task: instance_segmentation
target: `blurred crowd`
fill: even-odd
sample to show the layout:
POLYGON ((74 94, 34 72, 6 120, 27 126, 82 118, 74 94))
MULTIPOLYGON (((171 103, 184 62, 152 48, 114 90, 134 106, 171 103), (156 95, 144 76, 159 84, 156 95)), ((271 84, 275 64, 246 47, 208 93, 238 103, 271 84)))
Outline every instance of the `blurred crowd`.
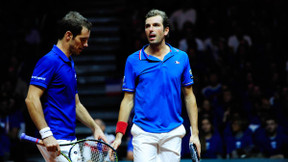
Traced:
MULTIPOLYGON (((165 10, 170 17, 171 27, 168 42, 173 46, 185 51, 189 55, 191 67, 195 82, 193 86, 199 109, 199 127, 202 146, 202 158, 248 158, 252 157, 271 158, 288 158, 288 152, 288 58, 286 46, 287 40, 287 13, 283 0, 232 0, 211 1, 207 0, 197 1, 182 0, 175 2, 157 1, 140 1, 127 3, 127 7, 124 30, 123 61, 130 54, 147 44, 144 31, 144 16, 149 9, 156 8, 165 10)), ((23 8, 17 7, 8 13, 4 4, 0 9, 0 33, 2 37, 1 44, 0 61, 1 83, 0 96, 0 161, 11 160, 17 161, 18 156, 14 156, 20 144, 18 136, 24 130, 28 131, 26 117, 28 116, 24 102, 32 70, 37 60, 52 47, 53 42, 48 41, 51 37, 46 29, 53 26, 47 24, 49 18, 53 18, 55 13, 46 14, 39 8, 31 7, 23 8), (16 12, 17 8, 22 12, 16 12)), ((189 130, 183 141, 183 158, 189 158, 188 141, 189 130)), ((185 125, 188 131, 189 126, 186 114, 183 108, 183 114, 185 118, 185 125)))

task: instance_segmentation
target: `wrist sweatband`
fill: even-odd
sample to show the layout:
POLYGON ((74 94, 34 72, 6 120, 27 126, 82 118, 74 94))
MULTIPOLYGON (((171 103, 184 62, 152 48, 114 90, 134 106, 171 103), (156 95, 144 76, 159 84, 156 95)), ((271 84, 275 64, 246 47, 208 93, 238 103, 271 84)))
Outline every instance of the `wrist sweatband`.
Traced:
POLYGON ((42 139, 46 138, 50 136, 53 136, 53 134, 49 127, 44 127, 46 128, 41 129, 39 132, 41 136, 42 139))
POLYGON ((124 136, 128 125, 128 123, 123 121, 118 121, 116 127, 116 134, 119 132, 123 134, 124 136))

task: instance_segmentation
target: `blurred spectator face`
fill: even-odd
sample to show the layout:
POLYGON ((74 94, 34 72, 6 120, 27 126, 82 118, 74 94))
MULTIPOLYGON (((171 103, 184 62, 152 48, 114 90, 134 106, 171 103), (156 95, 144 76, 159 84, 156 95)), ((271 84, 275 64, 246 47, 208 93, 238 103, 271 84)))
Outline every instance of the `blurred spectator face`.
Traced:
POLYGON ((218 83, 218 78, 217 74, 213 73, 212 75, 211 73, 209 78, 212 85, 216 86, 218 83))
POLYGON ((276 122, 274 121, 276 120, 269 119, 271 120, 267 120, 266 123, 266 130, 269 135, 271 135, 275 134, 278 126, 276 122))
POLYGON ((232 131, 233 132, 238 133, 236 132, 240 132, 242 130, 241 125, 241 121, 239 120, 234 120, 231 125, 232 131))
POLYGON ((209 120, 207 119, 203 119, 201 123, 201 127, 203 132, 205 133, 203 134, 207 134, 211 132, 212 128, 212 126, 209 120))
POLYGON ((203 110, 208 111, 212 110, 211 109, 210 101, 206 99, 206 100, 203 101, 203 107, 202 105, 203 110))
POLYGON ((104 123, 101 119, 95 119, 96 124, 99 125, 102 131, 105 132, 106 127, 104 123))
POLYGON ((268 99, 266 98, 262 98, 261 103, 261 107, 264 109, 270 109, 270 103, 268 99))
POLYGON ((224 102, 228 102, 231 101, 232 97, 231 91, 224 91, 223 94, 223 98, 224 102))

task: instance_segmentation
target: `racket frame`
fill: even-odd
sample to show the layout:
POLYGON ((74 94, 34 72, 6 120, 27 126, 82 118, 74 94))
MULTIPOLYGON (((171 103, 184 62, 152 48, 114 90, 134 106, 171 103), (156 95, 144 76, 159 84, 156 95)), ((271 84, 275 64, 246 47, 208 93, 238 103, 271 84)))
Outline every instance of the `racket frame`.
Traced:
MULTIPOLYGON (((97 142, 105 145, 109 147, 114 153, 115 157, 115 161, 118 162, 118 158, 117 151, 111 146, 105 142, 100 140, 94 139, 81 139, 79 140, 78 140, 74 142, 67 143, 61 144, 58 145, 61 146, 67 146, 71 145, 72 146, 69 151, 69 156, 70 154, 70 153, 73 147, 74 146, 79 143, 84 142, 90 141, 93 142, 97 142)), ((26 133, 22 133, 20 137, 20 140, 25 141, 26 141, 40 145, 44 146, 44 144, 42 140, 25 134, 26 133)), ((61 152, 60 151, 61 155, 62 155, 70 162, 72 162, 70 158, 65 154, 61 152)))

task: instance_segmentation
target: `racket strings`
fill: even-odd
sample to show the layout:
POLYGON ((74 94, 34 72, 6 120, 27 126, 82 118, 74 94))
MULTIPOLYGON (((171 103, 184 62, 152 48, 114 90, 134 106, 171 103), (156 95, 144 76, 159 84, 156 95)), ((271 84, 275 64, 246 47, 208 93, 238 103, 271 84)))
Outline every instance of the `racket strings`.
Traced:
POLYGON ((116 162, 117 157, 116 156, 115 152, 108 146, 104 144, 93 141, 87 141, 79 143, 80 152, 82 157, 82 161, 85 162, 116 162))

